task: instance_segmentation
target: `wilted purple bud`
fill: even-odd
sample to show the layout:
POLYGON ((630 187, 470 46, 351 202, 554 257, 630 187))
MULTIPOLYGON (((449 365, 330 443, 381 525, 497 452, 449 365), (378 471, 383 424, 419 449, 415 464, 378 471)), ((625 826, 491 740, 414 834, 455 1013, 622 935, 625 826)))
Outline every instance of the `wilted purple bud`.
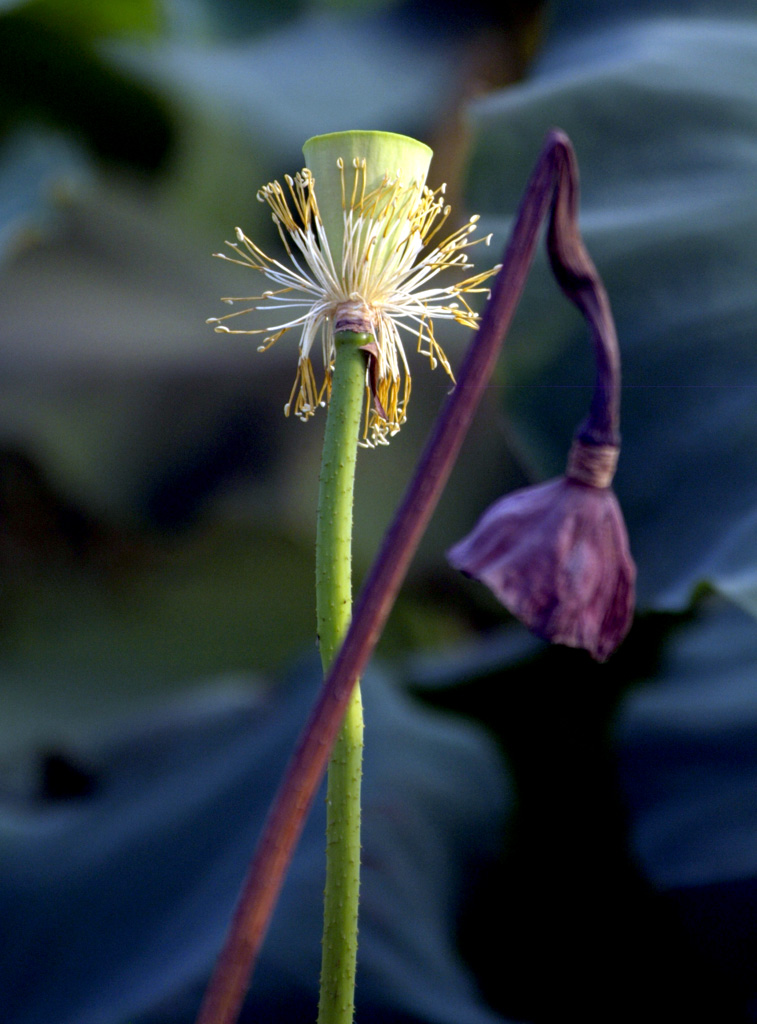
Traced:
POLYGON ((610 485, 618 455, 618 448, 575 440, 565 477, 520 490, 501 498, 485 512, 471 533, 448 552, 450 564, 486 584, 505 606, 539 636, 551 642, 587 649, 596 660, 604 661, 622 641, 630 627, 634 607, 635 571, 621 509, 610 485))

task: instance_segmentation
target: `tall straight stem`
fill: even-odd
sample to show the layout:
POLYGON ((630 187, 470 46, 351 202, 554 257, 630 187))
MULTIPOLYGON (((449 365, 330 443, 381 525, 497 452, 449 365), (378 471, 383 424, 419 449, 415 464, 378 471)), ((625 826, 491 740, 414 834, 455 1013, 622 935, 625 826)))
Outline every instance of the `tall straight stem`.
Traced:
MULTIPOLYGON (((369 338, 347 331, 336 334, 336 357, 326 426, 320 478, 316 547, 316 605, 319 643, 324 675, 329 669, 349 626, 351 615, 351 556, 354 483, 358 436, 365 385, 365 355, 358 347, 369 338)), ((353 1024, 360 862, 360 801, 363 737, 363 722, 360 686, 355 686, 329 762, 327 792, 327 839, 321 979, 318 1024, 353 1024)))

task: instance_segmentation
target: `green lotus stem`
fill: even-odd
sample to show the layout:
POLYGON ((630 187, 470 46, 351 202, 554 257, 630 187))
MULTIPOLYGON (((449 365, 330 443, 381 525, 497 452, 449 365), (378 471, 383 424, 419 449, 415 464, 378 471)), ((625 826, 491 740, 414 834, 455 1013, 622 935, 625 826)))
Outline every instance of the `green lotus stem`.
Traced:
MULTIPOLYGON (((371 336, 345 331, 335 334, 336 357, 326 426, 320 478, 316 548, 316 598, 318 633, 321 658, 325 675, 340 647, 351 620, 351 556, 354 480, 365 380, 366 357, 359 347, 369 341, 371 336)), ((318 1024, 353 1024, 360 862, 360 802, 363 738, 363 723, 360 687, 356 684, 329 763, 327 794, 327 845, 323 943, 318 1024)))

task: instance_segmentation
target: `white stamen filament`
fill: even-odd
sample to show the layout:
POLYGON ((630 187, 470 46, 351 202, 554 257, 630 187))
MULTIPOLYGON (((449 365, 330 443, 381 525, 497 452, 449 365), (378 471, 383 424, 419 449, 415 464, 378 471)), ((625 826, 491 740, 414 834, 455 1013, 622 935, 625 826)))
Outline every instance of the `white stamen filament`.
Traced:
POLYGON ((257 199, 268 204, 291 265, 286 265, 268 256, 237 227, 236 242, 226 243, 234 253, 216 256, 260 272, 276 287, 254 297, 225 297, 222 302, 250 304, 209 321, 221 333, 266 335, 258 350, 265 351, 290 329, 301 328, 297 374, 285 412, 306 420, 328 400, 335 353, 333 332, 336 323, 372 326, 376 344, 376 402, 368 408, 364 444, 385 444, 405 420, 410 390, 410 372, 399 329, 417 337, 417 351, 427 357, 433 369, 439 362, 454 381, 448 360, 433 336, 432 320, 453 320, 473 328, 478 318, 463 294, 489 292, 484 283, 498 267, 446 287, 429 284, 444 270, 471 270, 467 249, 491 238, 470 239, 479 217, 474 217, 421 256, 449 217, 451 208, 443 203, 444 186, 434 192, 413 183, 405 187, 399 175, 386 175, 378 188, 366 193, 366 161, 354 161, 351 188, 340 159, 343 218, 342 256, 338 273, 317 205, 314 180, 307 169, 285 180, 287 191, 276 181, 259 190, 257 199), (298 315, 267 328, 233 329, 224 322, 253 311, 303 311, 298 315), (309 354, 320 331, 324 374, 322 385, 317 386, 309 354))

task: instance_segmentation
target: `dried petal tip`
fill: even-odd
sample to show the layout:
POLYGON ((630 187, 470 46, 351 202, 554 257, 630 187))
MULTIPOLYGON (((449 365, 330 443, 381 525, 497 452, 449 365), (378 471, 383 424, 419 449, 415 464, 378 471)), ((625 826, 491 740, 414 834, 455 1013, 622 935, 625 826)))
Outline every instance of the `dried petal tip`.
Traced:
POLYGON ((488 508, 471 533, 446 554, 452 566, 486 584, 503 604, 536 634, 548 641, 586 649, 597 661, 603 661, 615 650, 629 630, 633 614, 635 585, 635 566, 630 553, 626 529, 617 499, 610 486, 593 486, 568 476, 509 494, 488 508))

